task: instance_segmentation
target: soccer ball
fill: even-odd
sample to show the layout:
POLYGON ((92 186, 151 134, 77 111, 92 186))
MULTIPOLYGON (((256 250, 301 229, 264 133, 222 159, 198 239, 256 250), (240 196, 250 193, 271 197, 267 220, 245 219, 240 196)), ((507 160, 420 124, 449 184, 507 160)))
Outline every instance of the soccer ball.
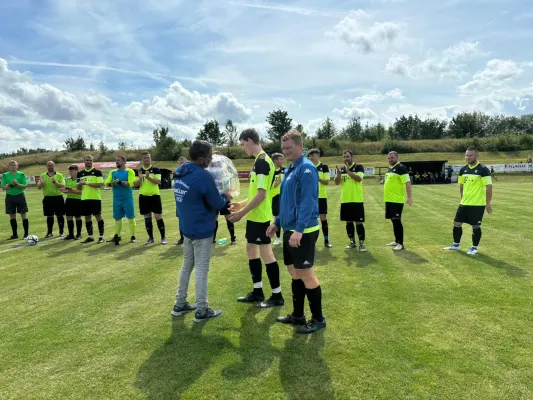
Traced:
POLYGON ((27 237, 27 241, 28 245, 32 246, 36 245, 39 241, 39 238, 35 235, 30 235, 27 237))

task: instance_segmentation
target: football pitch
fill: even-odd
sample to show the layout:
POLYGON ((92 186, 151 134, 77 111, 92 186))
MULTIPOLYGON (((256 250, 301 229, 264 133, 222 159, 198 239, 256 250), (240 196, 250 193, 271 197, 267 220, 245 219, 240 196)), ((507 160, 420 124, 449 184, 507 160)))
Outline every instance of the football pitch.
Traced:
MULTIPOLYGON (((244 222, 237 223, 237 246, 215 245, 209 281, 210 307, 223 310, 222 317, 203 323, 193 324, 193 314, 175 318, 170 315, 182 260, 182 248, 173 244, 178 236, 173 191, 162 191, 168 244, 147 246, 143 218, 137 217, 137 244, 128 244, 128 224, 124 224, 122 245, 72 242, 53 238, 30 248, 24 241, 7 242, 11 232, 7 215, 1 216, 0 225, 0 399, 432 399, 528 399, 533 397, 533 239, 531 224, 533 189, 530 181, 494 181, 493 215, 485 215, 479 255, 465 255, 471 244, 470 228, 465 225, 461 252, 446 252, 441 249, 451 243, 452 222, 459 200, 458 185, 414 186, 414 206, 404 208, 405 251, 395 253, 384 245, 393 239, 391 222, 384 219, 383 187, 373 182, 365 186, 367 253, 344 249, 348 242, 344 226, 339 220, 339 188, 328 187, 330 239, 334 249, 323 248, 321 235, 317 244, 316 272, 322 286, 327 329, 309 336, 296 335, 291 327, 275 323, 275 317, 292 312, 290 278, 282 266, 282 248, 274 248, 280 264, 285 307, 263 311, 235 300, 252 289, 245 249, 244 222)), ((31 233, 43 238, 46 230, 41 204, 42 194, 35 189, 27 191, 31 233)), ((102 191, 107 240, 114 236, 110 191, 102 191)), ((222 217, 217 238, 229 237, 222 217)), ((268 279, 263 271, 265 294, 269 295, 268 279)), ((192 279, 189 300, 194 303, 194 283, 192 279)))

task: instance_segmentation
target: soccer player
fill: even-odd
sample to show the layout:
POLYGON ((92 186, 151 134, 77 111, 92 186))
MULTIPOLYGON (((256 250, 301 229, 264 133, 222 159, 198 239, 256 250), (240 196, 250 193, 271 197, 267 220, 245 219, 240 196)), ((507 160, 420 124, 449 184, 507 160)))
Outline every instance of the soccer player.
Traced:
POLYGON ((143 166, 138 171, 138 179, 134 182, 135 187, 139 187, 139 206, 140 214, 144 216, 145 227, 149 237, 145 245, 154 244, 153 230, 152 215, 153 212, 161 238, 161 244, 166 246, 167 242, 165 232, 165 224, 162 215, 162 205, 159 186, 161 182, 161 173, 159 168, 152 166, 152 162, 151 155, 146 151, 141 154, 143 166))
POLYGON ((103 218, 101 215, 101 188, 104 181, 102 173, 100 170, 93 168, 93 159, 92 155, 89 155, 84 158, 85 167, 82 171, 78 172, 77 179, 79 180, 78 187, 82 189, 81 200, 81 206, 82 214, 85 218, 85 223, 88 236, 82 243, 87 243, 94 242, 92 216, 96 218, 98 224, 99 236, 98 243, 104 243, 104 229, 105 227, 103 218))
POLYGON ((357 248, 355 237, 356 230, 359 241, 359 252, 366 252, 365 241, 365 230, 364 226, 365 218, 365 214, 363 198, 363 189, 364 167, 360 164, 353 162, 353 152, 350 150, 344 150, 343 154, 344 166, 340 168, 336 165, 337 173, 335 180, 335 185, 341 185, 341 201, 340 220, 346 222, 346 230, 350 243, 346 248, 353 249, 357 248))
POLYGON ((310 160, 315 166, 318 172, 319 186, 319 196, 318 203, 320 218, 324 239, 324 243, 325 247, 330 248, 334 247, 329 243, 329 230, 327 218, 328 209, 327 194, 326 186, 329 185, 330 178, 328 165, 325 164, 320 161, 320 150, 315 148, 308 151, 308 156, 310 160))
POLYGON ((172 316, 179 316, 196 309, 194 322, 200 322, 220 316, 222 312, 208 307, 208 277, 212 247, 212 240, 217 212, 218 210, 227 209, 228 202, 233 198, 228 194, 220 195, 211 174, 205 170, 211 162, 212 156, 212 146, 205 141, 195 140, 189 150, 191 161, 181 166, 174 176, 174 192, 176 203, 176 207, 181 217, 179 223, 185 237, 183 251, 183 264, 180 272, 175 304, 171 312, 172 316), (196 305, 191 307, 186 301, 190 278, 194 268, 196 270, 195 275, 196 305))
MULTIPOLYGON (((180 167, 188 161, 185 157, 182 156, 178 158, 178 167, 175 172, 176 174, 180 167)), ((182 245, 184 242, 184 238, 183 234, 180 229, 180 238, 176 243, 176 245, 182 245)), ((176 217, 180 217, 177 215, 178 209, 176 207, 176 217)))
POLYGON ((83 224, 81 216, 82 216, 81 209, 81 195, 82 191, 78 189, 78 180, 77 175, 79 170, 77 165, 74 164, 69 167, 69 176, 65 180, 65 186, 62 192, 68 195, 65 202, 65 212, 67 219, 68 235, 63 239, 68 240, 80 240, 82 237, 81 232, 83 224), (76 221, 76 236, 74 236, 74 217, 76 221))
POLYGON ((255 157, 255 161, 251 172, 248 195, 248 200, 238 203, 232 203, 232 213, 228 218, 235 223, 247 215, 246 235, 248 260, 254 288, 252 292, 236 299, 240 302, 260 302, 257 307, 264 308, 284 305, 284 300, 281 293, 279 267, 272 250, 270 237, 265 233, 271 224, 272 216, 270 192, 273 182, 274 164, 261 147, 259 135, 254 128, 242 131, 239 138, 240 144, 246 153, 255 157), (266 265, 266 270, 272 291, 271 297, 265 301, 262 285, 262 270, 261 257, 266 265))
POLYGON ((105 186, 113 188, 113 217, 115 221, 115 234, 112 240, 118 246, 121 240, 122 225, 122 221, 125 216, 128 220, 132 243, 136 243, 136 226, 133 196, 133 189, 135 178, 135 172, 131 169, 126 167, 126 157, 122 155, 116 156, 116 163, 117 169, 111 171, 104 182, 105 186))
POLYGON ((8 163, 9 171, 3 174, 1 182, 2 190, 7 192, 5 199, 5 211, 10 217, 10 222, 12 230, 12 235, 8 240, 13 240, 18 239, 16 213, 22 214, 21 215, 24 231, 23 239, 26 239, 28 235, 29 225, 29 221, 27 216, 28 208, 25 196, 25 190, 27 186, 27 182, 26 175, 22 172, 18 170, 18 163, 13 160, 8 163))
POLYGON ((390 166, 387 171, 385 178, 384 190, 385 212, 385 219, 391 219, 395 237, 395 241, 387 244, 387 246, 392 246, 394 251, 404 250, 404 231, 401 219, 403 208, 407 197, 407 204, 412 206, 412 190, 409 176, 407 168, 399 162, 399 156, 397 152, 393 151, 388 153, 388 161, 390 166))
POLYGON ((477 149, 470 147, 466 150, 465 157, 468 164, 460 169, 458 180, 461 199, 454 221, 453 232, 453 237, 454 243, 443 249, 448 250, 459 250, 462 233, 462 224, 466 223, 472 226, 472 246, 466 254, 473 255, 478 254, 478 246, 482 235, 481 226, 485 208, 489 214, 493 211, 491 202, 492 200, 492 182, 490 170, 485 165, 480 163, 478 159, 479 155, 477 149))
POLYGON ((282 137, 282 150, 286 158, 291 164, 286 170, 286 176, 282 183, 280 209, 280 215, 267 231, 268 236, 274 236, 275 232, 283 228, 283 245, 284 261, 292 278, 293 308, 292 314, 277 318, 278 322, 288 324, 305 325, 297 332, 303 334, 312 333, 326 327, 326 320, 322 312, 322 292, 320 284, 316 277, 314 270, 315 249, 320 229, 318 223, 319 212, 318 207, 319 178, 317 168, 303 156, 302 138, 298 130, 292 129, 282 137), (311 321, 306 321, 304 313, 305 295, 307 296, 312 316, 311 321))
POLYGON ((53 238, 54 214, 57 218, 60 237, 64 237, 64 220, 65 208, 63 196, 61 191, 64 187, 65 180, 63 175, 55 171, 55 163, 52 161, 47 161, 47 173, 41 174, 38 189, 43 191, 43 212, 45 217, 47 217, 47 233, 45 238, 53 238))
MULTIPOLYGON (((284 170, 283 170, 282 166, 284 159, 283 155, 279 153, 274 153, 271 157, 275 167, 274 172, 274 178, 272 188, 270 192, 271 196, 272 212, 274 219, 279 216, 280 202, 280 197, 281 183, 283 179, 284 170)), ((281 243, 280 239, 281 235, 279 229, 276 233, 276 239, 274 243, 275 246, 279 246, 281 243)))

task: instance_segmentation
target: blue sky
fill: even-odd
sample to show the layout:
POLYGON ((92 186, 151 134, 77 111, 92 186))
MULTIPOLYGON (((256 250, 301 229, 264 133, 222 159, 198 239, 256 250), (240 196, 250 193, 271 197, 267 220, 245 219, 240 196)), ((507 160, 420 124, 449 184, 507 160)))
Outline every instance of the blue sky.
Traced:
POLYGON ((533 112, 533 53, 529 50, 533 35, 533 2, 522 0, 446 0, 438 2, 415 0, 319 1, 224 1, 146 0, 142 2, 92 0, 88 2, 69 0, 0 2, 0 148, 12 151, 20 147, 61 148, 65 137, 81 134, 90 142, 104 141, 112 146, 122 139, 136 146, 150 145, 152 128, 159 124, 168 125, 175 136, 193 138, 204 121, 216 117, 222 125, 229 117, 241 128, 254 126, 264 134, 266 113, 277 108, 286 109, 295 121, 304 125, 310 134, 328 115, 341 127, 352 117, 388 124, 401 114, 415 113, 449 119, 459 111, 479 110, 489 113, 519 114, 533 112))

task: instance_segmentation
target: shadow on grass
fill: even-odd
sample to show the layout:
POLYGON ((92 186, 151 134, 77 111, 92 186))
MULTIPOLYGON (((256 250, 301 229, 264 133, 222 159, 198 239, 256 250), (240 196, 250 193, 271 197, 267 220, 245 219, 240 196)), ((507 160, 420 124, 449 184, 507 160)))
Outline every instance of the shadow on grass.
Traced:
POLYGON ((314 264, 318 266, 325 265, 330 262, 335 260, 339 257, 334 256, 332 250, 334 249, 329 249, 325 247, 318 244, 317 245, 317 250, 315 250, 315 260, 314 264))
POLYGON ((403 259, 413 264, 421 264, 428 263, 428 260, 414 252, 407 250, 403 249, 405 250, 397 251, 393 251, 393 252, 395 256, 403 259))
POLYGON ((208 321, 200 323, 192 323, 191 327, 185 325, 183 316, 173 319, 172 326, 172 333, 168 340, 163 344, 143 363, 138 372, 136 382, 136 386, 145 393, 147 399, 180 399, 185 392, 208 370, 215 359, 224 349, 233 347, 230 341, 218 334, 203 335, 202 330, 208 321))
POLYGON ((495 268, 503 269, 507 275, 514 277, 518 277, 522 278, 528 275, 526 271, 519 267, 497 259, 495 259, 485 254, 481 254, 479 253, 474 256, 467 255, 466 253, 458 252, 463 256, 468 258, 480 261, 495 268))
POLYGON ((169 243, 168 248, 166 251, 158 253, 160 258, 169 259, 183 256, 183 245, 176 245, 173 243, 169 243))
POLYGON ((242 362, 225 367, 222 372, 223 377, 230 380, 234 380, 245 379, 252 376, 257 376, 267 370, 278 355, 278 351, 272 346, 270 339, 270 328, 275 322, 280 313, 280 307, 272 308, 262 322, 258 322, 256 318, 257 314, 265 311, 252 305, 241 318, 240 339, 240 345, 237 349, 237 352, 240 356, 242 362))
POLYGON ((282 385, 289 400, 312 399, 329 400, 335 397, 328 365, 326 361, 320 356, 320 352, 324 345, 325 341, 324 335, 325 331, 321 330, 308 336, 296 334, 285 342, 285 348, 280 352, 281 356, 280 361, 280 376, 282 385))
POLYGON ((358 268, 364 268, 377 262, 376 258, 369 252, 359 252, 359 250, 353 249, 344 249, 345 256, 343 259, 344 263, 350 266, 354 266, 358 268))

